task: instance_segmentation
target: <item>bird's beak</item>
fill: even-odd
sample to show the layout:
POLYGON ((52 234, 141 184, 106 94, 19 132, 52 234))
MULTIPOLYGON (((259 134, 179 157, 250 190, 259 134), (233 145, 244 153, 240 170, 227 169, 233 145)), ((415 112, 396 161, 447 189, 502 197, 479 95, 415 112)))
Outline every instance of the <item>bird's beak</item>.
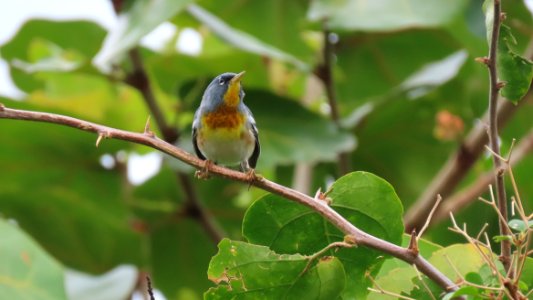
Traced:
POLYGON ((230 81, 230 86, 237 85, 241 80, 241 79, 246 72, 247 71, 243 71, 239 73, 233 77, 230 81))

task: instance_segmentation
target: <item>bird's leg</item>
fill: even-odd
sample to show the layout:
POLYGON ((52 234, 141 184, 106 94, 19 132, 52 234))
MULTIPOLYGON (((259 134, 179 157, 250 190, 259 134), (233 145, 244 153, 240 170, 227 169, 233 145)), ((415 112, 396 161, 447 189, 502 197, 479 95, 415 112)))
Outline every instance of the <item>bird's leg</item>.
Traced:
POLYGON ((204 167, 203 165, 202 169, 198 170, 195 172, 195 176, 200 179, 208 179, 210 178, 209 171, 210 167, 213 165, 213 161, 206 159, 204 162, 204 167))
POLYGON ((263 179, 263 177, 259 174, 256 173, 254 169, 250 167, 247 161, 241 163, 241 167, 244 174, 245 172, 247 180, 248 181, 250 185, 255 181, 259 181, 263 179))

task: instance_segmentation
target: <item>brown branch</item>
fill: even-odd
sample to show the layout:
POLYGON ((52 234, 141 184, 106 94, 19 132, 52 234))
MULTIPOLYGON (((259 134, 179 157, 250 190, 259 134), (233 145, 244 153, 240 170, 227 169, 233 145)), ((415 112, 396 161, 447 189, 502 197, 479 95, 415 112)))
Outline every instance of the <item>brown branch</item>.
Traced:
MULTIPOLYGON (((318 201, 312 197, 265 179, 261 179, 251 182, 251 184, 264 190, 309 207, 321 215, 348 236, 353 236, 358 245, 376 249, 414 265, 421 272, 447 291, 452 291, 457 289, 453 282, 422 257, 414 254, 409 250, 373 236, 357 228, 329 206, 325 201, 318 201)), ((0 119, 13 119, 45 122, 63 125, 98 134, 103 133, 109 138, 118 139, 145 145, 153 148, 176 158, 200 170, 205 165, 203 161, 181 149, 154 136, 141 133, 135 133, 117 129, 57 114, 10 109, 0 105, 0 119)), ((210 174, 217 175, 221 177, 250 184, 249 178, 246 174, 219 166, 214 165, 210 167, 210 174)))
MULTIPOLYGON (((500 150, 498 128, 497 105, 498 97, 502 84, 498 82, 497 57, 497 52, 500 29, 501 21, 503 17, 501 10, 501 0, 494 0, 494 8, 492 34, 489 49, 489 53, 487 65, 489 72, 490 87, 489 102, 489 141, 490 147, 495 154, 493 158, 495 173, 496 198, 499 210, 503 218, 499 223, 500 235, 510 235, 507 225, 508 218, 507 203, 502 167, 502 162, 498 157, 500 154, 500 150)), ((507 272, 511 267, 511 243, 508 239, 501 242, 501 254, 500 259, 507 272)))
MULTIPOLYGON (((455 212, 459 211, 473 202, 481 195, 488 190, 488 186, 493 182, 494 178, 493 172, 488 172, 478 177, 477 180, 465 189, 456 193, 447 199, 437 210, 432 220, 433 225, 447 219, 449 215, 449 212, 455 212)), ((513 155, 510 160, 510 165, 511 167, 515 165, 525 157, 533 152, 533 129, 526 136, 522 138, 513 151, 513 155)))
MULTIPOLYGON (((341 129, 340 122, 340 115, 337 103, 337 98, 333 75, 333 69, 335 57, 334 52, 334 46, 331 40, 332 33, 328 30, 326 25, 324 25, 323 34, 323 48, 322 52, 323 56, 323 60, 322 64, 318 66, 317 75, 323 83, 325 88, 330 111, 331 118, 338 129, 341 129)), ((350 154, 346 152, 338 154, 338 166, 340 175, 347 174, 350 170, 350 154)))

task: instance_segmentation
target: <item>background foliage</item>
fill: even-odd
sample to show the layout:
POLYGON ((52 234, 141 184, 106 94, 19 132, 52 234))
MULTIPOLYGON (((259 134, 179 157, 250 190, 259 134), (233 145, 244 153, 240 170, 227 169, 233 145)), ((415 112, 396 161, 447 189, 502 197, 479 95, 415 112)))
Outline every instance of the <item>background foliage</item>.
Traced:
MULTIPOLYGON (((296 165, 311 165, 309 195, 321 187, 324 191, 338 176, 335 160, 340 152, 349 152, 352 170, 371 172, 388 181, 366 173, 354 173, 336 181, 332 196, 334 206, 346 196, 358 199, 338 211, 364 229, 397 244, 401 243, 403 205, 406 210, 423 190, 464 136, 486 110, 488 83, 485 67, 473 59, 486 54, 487 47, 481 1, 438 1, 418 0, 400 1, 343 1, 307 0, 289 1, 187 1, 155 0, 125 2, 118 27, 108 31, 89 21, 28 20, 11 40, 0 47, 0 55, 9 63, 12 79, 27 96, 20 102, 0 98, 6 106, 60 113, 127 130, 141 131, 149 113, 139 92, 123 81, 133 68, 127 52, 159 24, 167 21, 178 27, 175 37, 159 53, 142 47, 140 51, 152 88, 167 120, 182 132, 178 144, 190 150, 189 134, 192 117, 207 83, 221 72, 247 70, 244 82, 247 103, 257 118, 263 149, 257 170, 271 180, 290 186, 296 181, 296 165), (328 18, 335 50, 334 79, 340 115, 340 128, 329 119, 329 108, 322 84, 313 73, 322 64, 323 18, 328 18), (194 56, 178 52, 173 45, 184 28, 195 28, 203 38, 203 51, 194 56), (340 193, 342 185, 352 186, 369 184, 379 192, 361 198, 366 192, 340 193), (438 121, 438 115, 449 112, 458 118, 460 126, 450 128, 438 121)), ((35 264, 42 264, 51 280, 62 276, 59 265, 97 275, 127 263, 151 274, 156 288, 161 290, 167 299, 200 299, 206 290, 208 299, 228 298, 225 288, 214 288, 208 277, 221 277, 221 269, 216 265, 232 247, 266 257, 285 255, 287 270, 277 270, 298 276, 305 265, 302 258, 343 237, 313 213, 279 229, 268 224, 308 210, 273 196, 243 185, 216 178, 208 181, 192 180, 200 199, 229 237, 217 247, 195 219, 183 214, 184 194, 174 175, 176 171, 192 174, 193 170, 166 157, 156 175, 138 186, 128 180, 128 157, 152 152, 145 147, 109 140, 94 148, 95 136, 52 125, 2 120, 0 134, 0 212, 5 219, 16 220, 20 230, 4 221, 0 222, 0 250, 10 245, 7 236, 17 240, 15 244, 35 252, 35 264), (306 233, 298 247, 293 247, 294 234, 284 239, 281 232, 306 233), (114 167, 107 169, 99 161, 106 153, 114 157, 114 167), (278 244, 267 236, 278 235, 278 244), (244 239, 256 245, 237 242, 244 239), (39 246, 27 238, 26 231, 39 246)), ((384 265, 379 253, 358 249, 343 249, 331 261, 320 260, 309 273, 299 279, 300 289, 320 281, 339 283, 320 292, 326 300, 342 295, 344 300, 367 294, 364 273, 369 271, 391 290, 408 293, 413 285, 408 275, 402 291, 391 278, 414 271, 389 260, 384 265), (345 260, 356 256, 368 263, 359 270, 345 260), (350 291, 339 278, 346 278, 346 286, 360 277, 362 286, 350 291)), ((517 43, 507 43, 517 53, 523 53, 533 33, 532 16, 521 1, 504 1, 504 10, 517 43)), ((502 132, 502 147, 507 150, 512 138, 520 138, 532 129, 533 106, 525 102, 502 132)), ((474 232, 487 222, 492 235, 498 231, 495 213, 486 206, 476 202, 457 215, 458 222, 466 221, 474 232)), ((531 208, 533 157, 524 158, 514 169, 526 207, 531 208)), ((427 239, 444 247, 464 240, 446 229, 450 222, 444 222, 427 231, 427 239)), ((472 251, 462 244, 445 249, 428 242, 421 252, 437 262, 441 251, 458 258, 472 251)), ((64 282, 42 282, 38 274, 28 284, 36 291, 44 287, 50 299, 61 299, 63 289, 49 289, 64 282)), ((484 157, 472 169, 461 186, 467 185, 492 167, 489 155, 484 157)), ((470 259, 461 272, 478 271, 482 264, 470 259)), ((9 284, 0 281, 0 295, 9 295, 9 284)))

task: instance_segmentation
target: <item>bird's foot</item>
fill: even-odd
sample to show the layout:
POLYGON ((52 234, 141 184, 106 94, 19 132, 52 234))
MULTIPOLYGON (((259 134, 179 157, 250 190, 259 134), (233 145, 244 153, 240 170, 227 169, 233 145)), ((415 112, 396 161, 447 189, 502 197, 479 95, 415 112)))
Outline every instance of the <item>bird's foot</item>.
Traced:
POLYGON ((250 168, 245 172, 246 176, 246 179, 250 186, 253 182, 263 180, 263 176, 260 176, 262 175, 256 173, 254 169, 250 168))
POLYGON ((210 160, 205 160, 204 163, 204 167, 203 165, 202 169, 196 171, 194 176, 200 179, 208 179, 210 178, 209 171, 210 168, 213 164, 214 163, 210 160))

